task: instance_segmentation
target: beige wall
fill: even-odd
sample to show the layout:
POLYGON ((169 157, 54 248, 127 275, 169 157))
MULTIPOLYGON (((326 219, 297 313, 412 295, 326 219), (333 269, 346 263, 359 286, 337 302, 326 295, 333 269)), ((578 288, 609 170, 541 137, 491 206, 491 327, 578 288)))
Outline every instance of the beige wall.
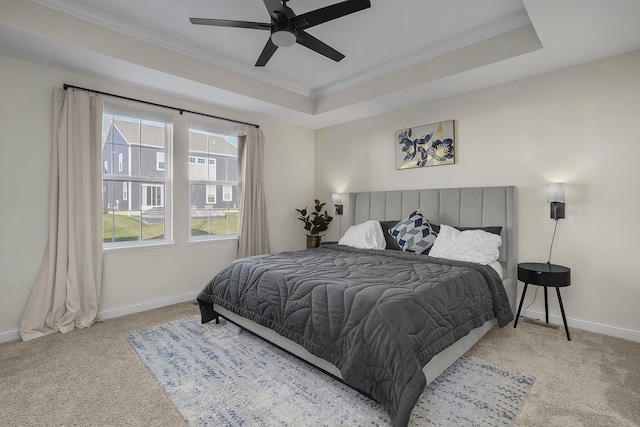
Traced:
MULTIPOLYGON (((572 286, 561 291, 570 325, 640 339, 640 319, 637 306, 640 299, 640 282, 636 267, 640 232, 638 217, 640 210, 639 184, 640 134, 638 127, 640 112, 640 50, 631 53, 438 101, 428 103, 316 131, 316 193, 328 201, 331 192, 503 185, 516 185, 518 189, 519 213, 519 261, 547 262, 554 223, 549 217, 549 204, 545 202, 546 182, 566 182, 567 218, 560 222, 551 262, 572 267, 572 286), (397 171, 394 165, 394 135, 397 130, 450 119, 456 119, 456 165, 397 171)), ((540 291, 532 311, 544 312, 543 295, 540 291)), ((554 291, 549 297, 551 313, 560 314, 554 291)), ((527 294, 527 303, 533 296, 533 288, 527 294)), ((333 239, 337 228, 332 228, 333 239)))
MULTIPOLYGON (((567 218, 560 222, 552 261, 572 267, 573 285, 562 291, 571 325, 634 338, 640 337, 640 319, 636 309, 640 288, 634 268, 639 231, 637 216, 640 206, 637 189, 640 137, 636 127, 640 114, 640 51, 568 69, 316 131, 279 123, 70 72, 0 56, 0 237, 0 338, 14 336, 46 243, 51 129, 51 93, 54 86, 70 83, 261 124, 267 139, 265 180, 272 251, 303 248, 305 239, 292 208, 308 205, 315 195, 329 202, 330 192, 516 184, 519 191, 519 261, 546 261, 553 228, 545 198, 545 183, 559 181, 567 182, 567 218), (403 171, 394 170, 394 131, 448 119, 456 119, 456 165, 403 171)), ((176 245, 172 248, 106 254, 105 261, 105 288, 101 313, 116 315, 191 296, 235 254, 235 243, 188 245, 186 236, 187 212, 175 210, 176 245)), ((530 312, 543 312, 542 292, 530 312)), ((560 313, 554 295, 550 295, 551 314, 560 313)), ((326 239, 336 239, 338 227, 332 225, 326 239)), ((173 200, 177 203, 185 197, 177 190, 173 200)), ((184 126, 184 118, 176 117, 177 126, 184 126)))
MULTIPOLYGON (((293 209, 306 203, 313 193, 314 183, 313 164, 298 161, 313 155, 314 143, 313 131, 194 102, 27 62, 0 55, 0 237, 0 339, 14 337, 46 244, 52 115, 52 88, 67 83, 231 118, 259 123, 266 137, 266 161, 265 184, 272 251, 304 248, 304 234, 290 232, 299 228, 293 209)), ((175 163, 174 168, 175 181, 174 198, 174 247, 169 248, 111 253, 105 254, 104 295, 100 310, 105 318, 189 298, 203 287, 212 276, 235 256, 236 242, 188 245, 188 209, 180 208, 187 201, 188 189, 178 176, 188 176, 185 165, 175 163)), ((176 114, 174 120, 176 129, 188 126, 189 117, 176 114)), ((175 146, 176 155, 182 150, 175 146)))

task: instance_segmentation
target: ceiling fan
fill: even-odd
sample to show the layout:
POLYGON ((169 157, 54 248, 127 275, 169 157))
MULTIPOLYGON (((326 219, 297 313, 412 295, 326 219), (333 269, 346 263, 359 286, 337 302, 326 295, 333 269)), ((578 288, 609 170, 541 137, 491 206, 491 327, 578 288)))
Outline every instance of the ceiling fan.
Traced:
POLYGON ((370 0, 348 0, 299 15, 295 14, 293 10, 285 4, 290 0, 263 0, 271 17, 270 23, 200 18, 189 18, 192 24, 265 30, 269 30, 271 35, 255 65, 257 67, 264 67, 279 47, 288 47, 298 43, 337 62, 341 60, 346 56, 304 31, 312 27, 370 7, 370 0))

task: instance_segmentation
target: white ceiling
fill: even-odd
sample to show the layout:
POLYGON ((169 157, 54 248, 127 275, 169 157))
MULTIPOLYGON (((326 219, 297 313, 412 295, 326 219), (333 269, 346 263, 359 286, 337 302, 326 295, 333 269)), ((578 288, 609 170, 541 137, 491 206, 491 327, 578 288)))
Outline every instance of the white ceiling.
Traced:
MULTIPOLYGON (((640 48, 640 2, 636 0, 397 0, 393 1, 373 0, 371 8, 310 28, 308 32, 347 56, 340 62, 335 62, 299 45, 279 49, 264 68, 253 67, 269 35, 268 31, 191 25, 187 18, 196 17, 269 22, 269 15, 262 0, 193 0, 177 2, 173 0, 60 0, 1 0, 0 6, 7 12, 4 19, 0 16, 0 53, 174 94, 235 109, 315 128, 321 127, 553 70, 640 48), (238 76, 238 87, 221 79, 219 84, 194 75, 194 70, 177 70, 142 51, 135 59, 103 47, 106 41, 81 40, 86 32, 99 26, 196 59, 201 62, 203 71, 213 65, 238 76), (21 18, 37 12, 49 26, 36 25, 21 18), (59 12, 82 20, 63 21, 59 12), (80 37, 70 38, 74 30, 80 37)), ((292 0, 287 4, 298 14, 339 2, 335 0, 292 0)))

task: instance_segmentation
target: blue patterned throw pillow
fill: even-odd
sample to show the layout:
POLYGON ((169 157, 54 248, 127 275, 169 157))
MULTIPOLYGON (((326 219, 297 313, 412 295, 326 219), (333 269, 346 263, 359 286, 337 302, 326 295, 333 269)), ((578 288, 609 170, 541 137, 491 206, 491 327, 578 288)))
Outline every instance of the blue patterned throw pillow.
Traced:
POLYGON ((402 250, 406 252, 418 253, 422 253, 429 249, 433 244, 437 236, 428 220, 418 211, 414 211, 404 220, 395 225, 389 232, 395 239, 402 250))

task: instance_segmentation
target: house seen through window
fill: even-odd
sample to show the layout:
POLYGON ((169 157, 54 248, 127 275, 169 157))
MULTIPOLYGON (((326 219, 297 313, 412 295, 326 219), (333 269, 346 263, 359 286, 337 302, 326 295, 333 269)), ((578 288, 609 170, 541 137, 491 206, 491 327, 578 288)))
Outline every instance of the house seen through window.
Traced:
POLYGON ((189 156, 190 206, 191 240, 214 239, 221 236, 238 235, 238 200, 237 139, 234 133, 234 129, 206 123, 191 121, 189 136, 189 156))
POLYGON ((167 231, 170 230, 170 197, 169 165, 172 130, 171 117, 106 103, 103 118, 103 240, 105 247, 113 247, 133 245, 153 241, 171 241, 167 231))

